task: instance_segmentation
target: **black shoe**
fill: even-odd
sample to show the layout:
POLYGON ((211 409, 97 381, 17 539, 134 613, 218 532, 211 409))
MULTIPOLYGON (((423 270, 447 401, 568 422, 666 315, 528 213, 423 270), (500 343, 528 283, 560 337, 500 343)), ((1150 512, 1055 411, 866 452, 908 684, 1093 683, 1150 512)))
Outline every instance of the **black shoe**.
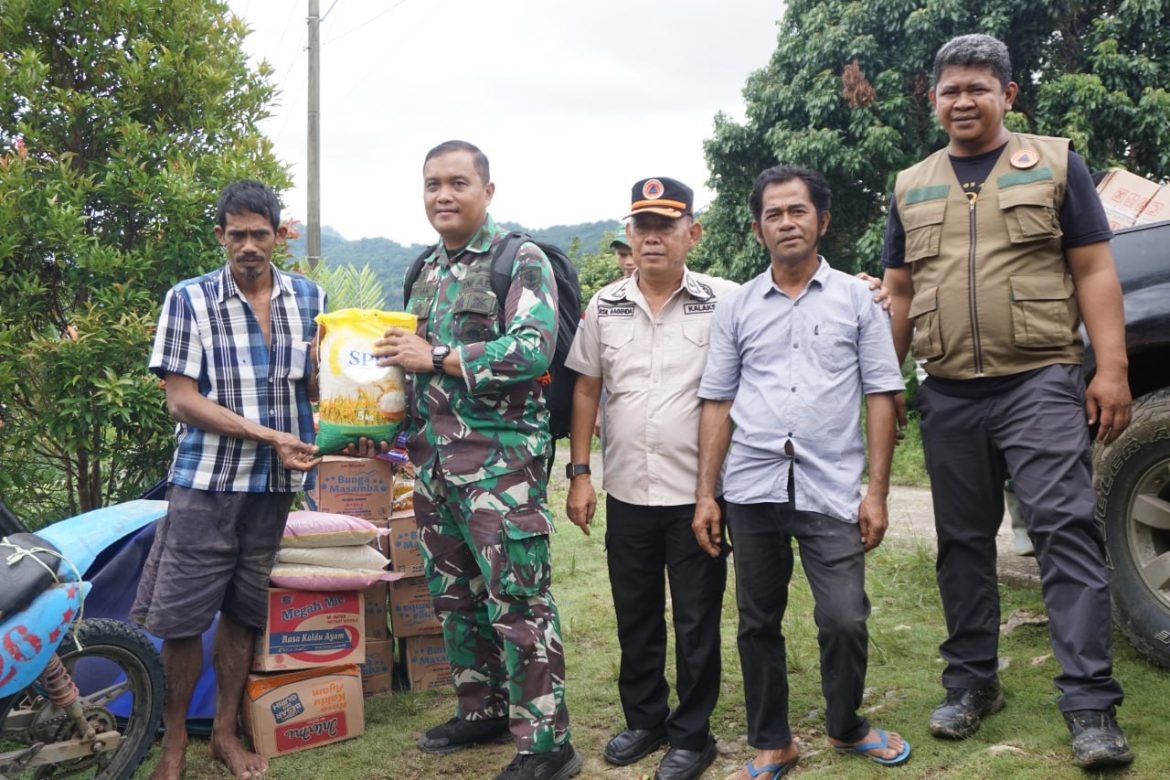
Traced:
POLYGON ((661 725, 656 728, 650 729, 627 729, 614 736, 607 744, 603 752, 604 759, 611 764, 621 766, 627 765, 637 761, 656 750, 668 740, 665 725, 661 725))
POLYGON ((1005 703, 999 683, 995 683, 986 687, 974 689, 948 688, 945 701, 932 712, 929 725, 929 730, 933 736, 953 739, 965 739, 974 735, 980 727, 981 719, 1004 708, 1005 703))
POLYGON ((1124 734, 1115 719, 1115 710, 1111 707, 1106 710, 1079 710, 1062 713, 1072 736, 1072 744, 1075 755, 1074 763, 1087 770, 1094 770, 1127 765, 1133 761, 1133 754, 1124 734))
POLYGON ((655 780, 694 780, 700 777, 715 760, 717 753, 714 738, 708 736, 708 744, 701 750, 687 750, 675 748, 668 750, 658 767, 655 776, 655 780))
POLYGON ((501 773, 496 776, 496 780, 566 780, 577 775, 581 771, 582 759, 567 742, 550 752, 530 754, 517 754, 512 761, 501 773))
POLYGON ((488 742, 495 743, 511 741, 508 716, 482 720, 468 720, 454 718, 425 732, 416 743, 419 749, 427 753, 440 754, 448 754, 476 744, 488 742))

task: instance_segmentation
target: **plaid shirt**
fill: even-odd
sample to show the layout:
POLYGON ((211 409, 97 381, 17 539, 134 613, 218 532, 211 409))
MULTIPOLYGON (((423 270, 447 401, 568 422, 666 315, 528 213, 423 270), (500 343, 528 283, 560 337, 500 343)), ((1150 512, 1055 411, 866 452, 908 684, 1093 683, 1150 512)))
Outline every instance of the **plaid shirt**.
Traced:
MULTIPOLYGON (((196 379, 202 396, 252 421, 276 430, 295 434, 309 443, 316 439, 308 387, 310 346, 316 330, 315 315, 325 311, 325 292, 300 275, 273 270, 274 284, 271 301, 270 346, 266 346, 256 316, 226 267, 177 284, 165 297, 148 367, 163 379, 169 372, 196 379)), ((272 446, 254 441, 227 437, 179 423, 176 428, 178 443, 170 469, 169 483, 190 488, 222 492, 295 492, 312 487, 311 476, 284 468, 272 446)))

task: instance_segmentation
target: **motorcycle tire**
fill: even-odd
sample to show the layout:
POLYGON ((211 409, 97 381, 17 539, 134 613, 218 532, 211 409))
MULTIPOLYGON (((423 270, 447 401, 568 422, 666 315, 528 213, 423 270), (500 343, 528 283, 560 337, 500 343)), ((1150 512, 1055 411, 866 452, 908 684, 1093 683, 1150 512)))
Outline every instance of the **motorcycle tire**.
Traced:
MULTIPOLYGON (((94 756, 32 768, 18 776, 45 780, 49 778, 82 777, 98 780, 129 780, 142 762, 158 734, 163 712, 165 684, 164 671, 158 651, 141 631, 117 620, 98 618, 82 620, 62 643, 56 652, 79 686, 82 704, 104 728, 114 723, 124 739, 114 750, 94 756), (131 697, 127 707, 120 701, 127 694, 131 697), (108 707, 118 701, 117 714, 108 707), (86 682, 90 678, 101 681, 97 683, 86 682)), ((38 726, 43 730, 58 730, 57 739, 75 738, 75 728, 62 711, 54 707, 31 687, 0 707, 0 734, 5 732, 4 723, 16 703, 23 698, 26 704, 42 710, 38 726)), ((5 733, 4 740, 20 739, 20 735, 5 733)), ((40 733, 38 742, 46 738, 40 733)))

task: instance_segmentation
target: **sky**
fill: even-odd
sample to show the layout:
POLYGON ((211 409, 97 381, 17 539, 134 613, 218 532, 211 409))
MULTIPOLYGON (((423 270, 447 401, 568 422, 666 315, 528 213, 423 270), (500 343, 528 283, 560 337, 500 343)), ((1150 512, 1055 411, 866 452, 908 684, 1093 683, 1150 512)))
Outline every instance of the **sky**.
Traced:
MULTIPOLYGON (((774 49, 783 2, 768 0, 321 0, 321 220, 348 239, 381 236, 403 243, 429 243, 435 239, 422 207, 422 163, 428 149, 445 140, 462 139, 478 145, 488 156, 496 189, 490 212, 498 219, 535 228, 621 218, 628 211, 632 183, 647 176, 671 176, 695 188, 698 208, 711 202, 702 143, 713 135, 714 116, 721 111, 738 120, 744 116, 742 90, 750 73, 766 65, 774 49)), ((303 222, 306 216, 307 0, 230 0, 229 7, 253 29, 243 44, 253 61, 267 60, 280 95, 260 129, 274 141, 277 156, 291 166, 295 187, 283 194, 286 215, 303 222)))

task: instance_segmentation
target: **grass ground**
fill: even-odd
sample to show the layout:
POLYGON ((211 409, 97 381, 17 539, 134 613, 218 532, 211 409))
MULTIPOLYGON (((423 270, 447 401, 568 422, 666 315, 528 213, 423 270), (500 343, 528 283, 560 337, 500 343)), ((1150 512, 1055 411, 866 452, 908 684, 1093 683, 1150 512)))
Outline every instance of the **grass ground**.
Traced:
MULTIPOLYGON (((1052 679, 1057 672, 1044 625, 1023 625, 1001 639, 1001 654, 1007 709, 988 720, 974 739, 959 743, 934 740, 926 730, 927 715, 940 699, 938 644, 945 632, 933 573, 933 554, 921 547, 891 542, 869 555, 867 588, 874 608, 870 622, 870 662, 864 710, 877 726, 900 731, 914 746, 909 764, 888 770, 854 756, 837 756, 829 747, 823 731, 823 710, 811 596, 799 567, 793 578, 785 629, 788 650, 791 722, 801 746, 801 764, 788 776, 848 778, 999 778, 1055 780, 1089 777, 1072 765, 1067 731, 1057 710, 1052 679)), ((554 538, 555 592, 561 608, 568 667, 568 696, 575 747, 586 759, 581 777, 625 780, 652 776, 661 751, 632 767, 616 768, 603 763, 600 753, 609 736, 624 727, 616 689, 619 655, 603 545, 605 522, 603 503, 588 538, 563 519, 554 538)), ((402 694, 366 700, 366 732, 364 737, 272 760, 272 780, 364 779, 427 780, 440 777, 491 778, 512 758, 508 745, 476 748, 444 757, 423 754, 413 746, 419 732, 454 715, 453 697, 449 693, 402 694)), ((1116 672, 1128 695, 1120 717, 1138 757, 1131 769, 1098 776, 1132 779, 1167 778, 1170 765, 1170 674, 1145 663, 1119 638, 1115 640, 1116 672)), ((724 683, 712 723, 721 754, 705 778, 724 778, 755 753, 747 746, 742 684, 735 642, 734 572, 730 574, 725 598, 723 625, 724 683)), ((915 426, 898 452, 894 470, 897 484, 921 484, 921 449, 915 426)), ((1001 586, 1002 615, 1044 612, 1038 591, 1001 586)), ((190 749, 188 778, 226 778, 226 773, 206 756, 206 741, 194 740, 190 749)), ((549 496, 558 517, 563 517, 564 480, 554 480, 549 496)), ((156 746, 147 766, 157 759, 156 746)))

